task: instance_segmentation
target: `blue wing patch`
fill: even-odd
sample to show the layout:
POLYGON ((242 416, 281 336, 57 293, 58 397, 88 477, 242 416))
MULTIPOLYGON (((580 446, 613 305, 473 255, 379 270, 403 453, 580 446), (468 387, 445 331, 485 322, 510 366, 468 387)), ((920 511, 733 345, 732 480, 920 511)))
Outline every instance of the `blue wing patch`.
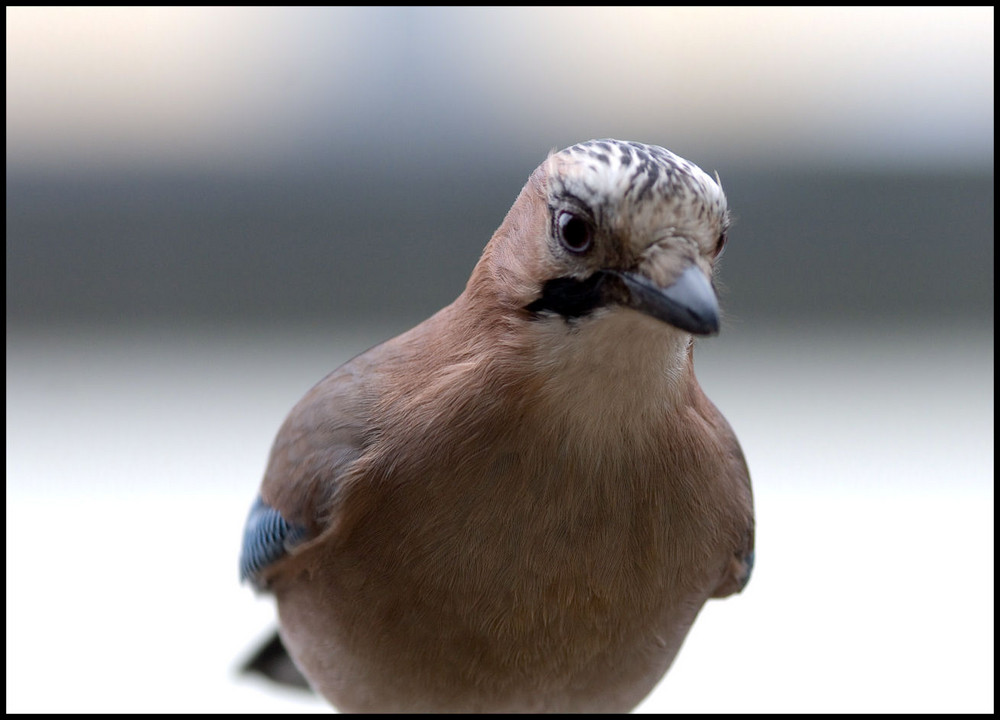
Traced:
POLYGON ((307 529, 303 526, 287 522, 278 511, 268 505, 258 496, 250 511, 246 522, 239 566, 241 582, 249 580, 257 584, 258 575, 265 568, 285 555, 290 548, 304 540, 307 535, 307 529))

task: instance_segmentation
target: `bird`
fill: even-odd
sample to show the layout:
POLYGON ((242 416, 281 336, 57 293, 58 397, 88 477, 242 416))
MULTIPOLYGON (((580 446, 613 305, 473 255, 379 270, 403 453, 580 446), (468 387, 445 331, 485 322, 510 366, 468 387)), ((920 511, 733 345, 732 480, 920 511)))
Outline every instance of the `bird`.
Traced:
POLYGON ((694 338, 718 334, 722 318, 713 274, 728 237, 730 214, 720 180, 660 146, 601 138, 551 152, 530 177, 483 251, 459 297, 419 325, 349 360, 320 381, 295 405, 278 432, 246 524, 240 561, 241 578, 276 599, 281 641, 311 686, 339 710, 353 712, 625 712, 641 702, 667 671, 705 601, 741 592, 749 579, 754 559, 754 512, 749 470, 731 425, 701 390, 693 369, 694 338))

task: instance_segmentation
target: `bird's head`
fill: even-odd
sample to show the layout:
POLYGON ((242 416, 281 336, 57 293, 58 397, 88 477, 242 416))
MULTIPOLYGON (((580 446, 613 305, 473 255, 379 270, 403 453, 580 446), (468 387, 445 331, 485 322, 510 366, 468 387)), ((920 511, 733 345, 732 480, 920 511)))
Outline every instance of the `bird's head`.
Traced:
POLYGON ((534 317, 559 317, 571 323, 616 307, 630 308, 694 335, 714 335, 719 330, 719 308, 712 282, 713 266, 725 243, 729 221, 725 196, 719 184, 693 164, 660 147, 608 139, 584 142, 552 154, 533 174, 488 247, 473 279, 489 274, 507 302, 534 317))

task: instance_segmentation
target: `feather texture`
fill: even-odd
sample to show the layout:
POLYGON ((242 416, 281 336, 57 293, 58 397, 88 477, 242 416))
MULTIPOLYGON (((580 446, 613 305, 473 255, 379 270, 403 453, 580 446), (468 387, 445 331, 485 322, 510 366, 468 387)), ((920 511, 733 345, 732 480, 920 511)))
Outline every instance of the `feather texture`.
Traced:
MULTIPOLYGON (((711 279, 718 240, 729 225, 725 197, 717 183, 695 166, 660 148, 605 139, 582 144, 550 156, 530 179, 487 247, 460 298, 417 327, 355 358, 319 382, 291 412, 275 442, 261 489, 261 502, 295 532, 294 542, 260 542, 249 528, 244 573, 277 596, 283 640, 312 685, 340 709, 352 711, 621 711, 633 708, 666 672, 704 601, 742 590, 750 574, 754 526, 749 474, 734 432, 699 387, 693 371, 693 326, 672 326, 619 277, 630 273, 661 301, 717 312, 711 279), (607 273, 608 285, 582 305, 542 299, 560 277, 565 291, 596 273, 607 273), (594 239, 584 250, 560 239, 559 213, 570 213, 594 239), (707 279, 688 287, 677 282, 691 268, 707 279)), ((268 513, 263 532, 272 532, 276 518, 268 513)))

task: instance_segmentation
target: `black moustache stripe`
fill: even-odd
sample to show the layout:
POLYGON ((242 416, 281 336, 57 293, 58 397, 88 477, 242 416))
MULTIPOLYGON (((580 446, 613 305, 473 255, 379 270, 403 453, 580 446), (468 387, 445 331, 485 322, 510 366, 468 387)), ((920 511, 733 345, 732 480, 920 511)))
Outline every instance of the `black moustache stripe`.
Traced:
POLYGON ((526 310, 536 315, 546 312, 555 313, 567 319, 576 318, 588 315, 594 310, 607 304, 608 299, 607 276, 602 272, 597 272, 582 280, 571 277, 561 277, 548 280, 543 286, 541 297, 526 306, 526 310))

